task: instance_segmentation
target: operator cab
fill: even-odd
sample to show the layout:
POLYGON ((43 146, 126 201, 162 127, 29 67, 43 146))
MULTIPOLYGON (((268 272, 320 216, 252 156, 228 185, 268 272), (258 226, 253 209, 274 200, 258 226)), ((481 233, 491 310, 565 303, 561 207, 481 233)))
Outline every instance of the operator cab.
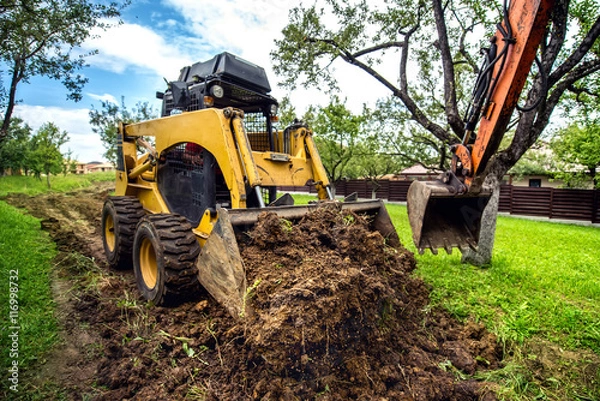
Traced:
MULTIPOLYGON (((157 98, 163 99, 162 112, 162 117, 187 111, 193 111, 213 107, 219 108, 232 107, 243 110, 246 116, 246 122, 251 121, 254 126, 259 116, 264 118, 265 131, 269 132, 272 128, 271 121, 276 119, 278 104, 277 100, 269 94, 271 88, 264 69, 237 56, 224 52, 205 62, 199 62, 181 69, 178 81, 169 82, 167 92, 157 92, 157 98)), ((271 149, 254 149, 267 151, 271 149)))
MULTIPOLYGON (((167 91, 156 93, 157 98, 162 99, 162 117, 214 107, 219 108, 233 107, 244 111, 244 125, 252 150, 262 152, 277 151, 276 128, 274 124, 277 120, 278 101, 269 94, 271 90, 265 70, 261 67, 229 53, 224 52, 207 61, 201 62, 182 68, 177 81, 169 82, 167 91)), ((216 204, 226 208, 230 207, 229 191, 218 166, 208 151, 193 143, 182 143, 163 151, 158 171, 158 184, 170 209, 185 216, 194 224, 198 223, 205 209, 216 204), (201 157, 211 163, 191 163, 192 157, 201 157), (201 156, 189 154, 196 146, 202 149, 201 156), (177 176, 178 180, 172 180, 172 176, 177 176)), ((276 187, 264 187, 263 197, 266 204, 274 201, 276 197, 276 187)), ((259 203, 254 192, 248 189, 247 207, 257 207, 259 203)))

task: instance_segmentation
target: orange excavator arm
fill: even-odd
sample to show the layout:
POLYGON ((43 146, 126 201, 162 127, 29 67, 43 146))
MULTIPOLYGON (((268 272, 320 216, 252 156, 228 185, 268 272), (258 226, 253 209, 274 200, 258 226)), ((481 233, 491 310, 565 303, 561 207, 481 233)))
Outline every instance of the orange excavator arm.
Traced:
POLYGON ((473 98, 465 117, 465 131, 462 143, 452 146, 453 157, 451 169, 434 182, 413 182, 408 193, 408 213, 415 243, 419 251, 430 249, 436 254, 438 248, 444 248, 449 254, 454 246, 462 250, 468 247, 476 249, 481 223, 481 215, 491 195, 491 189, 483 186, 486 165, 498 149, 525 84, 547 26, 554 0, 512 0, 509 7, 505 2, 504 17, 492 39, 473 91, 473 98))

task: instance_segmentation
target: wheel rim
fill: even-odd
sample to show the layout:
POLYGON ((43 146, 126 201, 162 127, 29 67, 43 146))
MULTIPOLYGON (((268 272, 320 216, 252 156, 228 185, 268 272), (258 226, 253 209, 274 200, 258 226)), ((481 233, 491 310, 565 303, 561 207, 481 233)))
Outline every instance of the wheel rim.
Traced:
POLYGON ((106 244, 110 252, 114 251, 115 247, 115 235, 114 222, 113 217, 109 214, 108 214, 105 219, 104 230, 104 235, 106 242, 106 244))
POLYGON ((139 259, 140 269, 144 283, 149 289, 153 289, 156 285, 158 272, 156 257, 156 253, 154 248, 151 242, 148 238, 144 238, 141 244, 139 254, 139 259))

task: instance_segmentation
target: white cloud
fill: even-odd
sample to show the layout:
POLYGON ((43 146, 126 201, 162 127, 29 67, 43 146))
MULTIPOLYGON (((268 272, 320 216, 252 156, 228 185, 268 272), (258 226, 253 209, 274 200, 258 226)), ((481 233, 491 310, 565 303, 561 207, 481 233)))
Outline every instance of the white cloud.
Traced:
POLYGON ((92 132, 89 122, 89 109, 68 109, 57 107, 33 106, 21 104, 15 107, 14 115, 20 117, 36 131, 42 125, 48 122, 52 122, 58 126, 61 131, 67 131, 70 141, 61 147, 61 151, 65 152, 70 148, 73 152, 73 157, 82 162, 99 161, 103 160, 102 155, 105 150, 98 135, 92 132))
POLYGON ((112 27, 105 31, 100 30, 93 32, 95 36, 84 44, 83 49, 88 51, 97 49, 100 53, 89 59, 90 66, 121 74, 132 67, 135 72, 145 72, 174 79, 182 66, 189 65, 192 60, 173 43, 167 43, 164 37, 147 27, 137 24, 125 23, 112 27))
POLYGON ((105 93, 106 94, 100 95, 91 93, 87 93, 88 96, 95 100, 103 101, 111 103, 116 104, 118 105, 119 103, 115 97, 113 95, 105 93))

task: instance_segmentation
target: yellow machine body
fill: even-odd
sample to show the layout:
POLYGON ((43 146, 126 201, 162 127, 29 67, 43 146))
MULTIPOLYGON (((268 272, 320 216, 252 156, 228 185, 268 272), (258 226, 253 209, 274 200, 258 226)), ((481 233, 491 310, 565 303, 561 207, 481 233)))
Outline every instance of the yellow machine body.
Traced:
MULTIPOLYGON (((269 133, 246 131, 243 111, 232 108, 207 108, 133 124, 122 125, 119 132, 118 153, 121 163, 117 166, 115 195, 136 197, 147 214, 165 214, 176 213, 161 189, 160 169, 167 164, 166 157, 175 149, 190 145, 211 155, 219 172, 221 184, 228 194, 228 200, 205 209, 198 220, 191 219, 192 229, 201 247, 197 262, 198 280, 216 300, 223 304, 233 316, 243 316, 245 308, 246 282, 244 267, 235 238, 234 227, 250 227, 256 220, 259 213, 268 210, 278 213, 282 218, 293 219, 303 217, 313 206, 294 206, 287 202, 257 203, 262 188, 314 185, 320 200, 330 200, 329 181, 319 156, 310 130, 302 124, 295 125, 283 131, 273 132, 276 151, 262 150, 261 140, 269 133), (149 149, 145 154, 139 153, 140 142, 149 149), (151 148, 143 138, 155 143, 151 148), (254 199, 254 205, 250 207, 250 199, 254 199)), ((345 208, 374 215, 374 226, 395 245, 399 243, 397 235, 381 201, 347 203, 345 208)), ((170 181, 184 180, 175 174, 162 179, 170 181)))

